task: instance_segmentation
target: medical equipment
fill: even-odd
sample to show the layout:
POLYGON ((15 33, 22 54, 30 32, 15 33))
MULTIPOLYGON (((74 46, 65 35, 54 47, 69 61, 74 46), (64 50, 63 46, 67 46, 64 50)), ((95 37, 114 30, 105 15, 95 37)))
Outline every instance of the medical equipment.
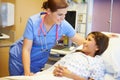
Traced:
MULTIPOLYGON (((41 51, 46 52, 44 51, 49 51, 46 38, 46 33, 44 29, 43 31, 44 21, 44 20, 47 14, 46 12, 41 12, 40 15, 44 15, 45 13, 45 16, 43 18, 41 23, 40 24, 39 31, 38 29, 38 34, 41 46, 42 46, 41 49, 41 51), (43 42, 40 37, 40 33, 41 31, 44 37, 44 39, 45 49, 43 46, 43 42)), ((56 45, 58 45, 58 27, 59 27, 57 23, 56 25, 56 45)))

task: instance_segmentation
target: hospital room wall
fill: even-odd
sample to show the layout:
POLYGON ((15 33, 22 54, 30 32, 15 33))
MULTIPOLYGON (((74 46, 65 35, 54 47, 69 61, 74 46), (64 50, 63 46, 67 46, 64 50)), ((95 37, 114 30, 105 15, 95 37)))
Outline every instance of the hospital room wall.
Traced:
POLYGON ((92 31, 106 31, 111 32, 120 33, 119 24, 120 18, 120 14, 119 16, 120 12, 120 9, 119 11, 120 5, 120 0, 113 0, 113 4, 111 4, 112 0, 94 0, 93 8, 94 6, 93 10, 93 14, 92 27, 92 31))
POLYGON ((13 42, 19 39, 23 34, 26 24, 27 20, 29 17, 30 16, 39 12, 42 11, 41 7, 43 2, 47 0, 1 0, 1 2, 8 2, 14 4, 15 8, 14 7, 15 12, 14 10, 15 17, 14 18, 15 24, 12 26, 4 28, 2 28, 2 32, 5 33, 10 36, 10 40, 13 42), (10 34, 11 32, 12 34, 13 35, 10 34))
POLYGON ((42 11, 41 7, 43 2, 46 0, 16 0, 16 13, 15 11, 16 15, 16 23, 15 21, 16 26, 14 27, 16 27, 15 34, 15 40, 17 40, 23 35, 26 24, 27 21, 30 16, 40 12, 41 11, 42 11))
MULTIPOLYGON (((11 37, 10 38, 6 40, 9 40, 9 41, 14 41, 14 37, 13 35, 15 30, 15 24, 12 25, 9 25, 9 26, 3 26, 3 27, 0 27, 0 32, 4 33, 5 34, 11 37)), ((11 4, 15 4, 15 0, 1 0, 1 3, 4 3, 5 2, 5 3, 11 3, 11 4)), ((14 15, 14 20, 15 20, 15 15, 14 15)), ((5 13, 5 16, 7 13, 5 13)), ((7 24, 7 21, 6 21, 7 24)), ((15 5, 14 5, 15 6, 15 5)), ((10 8, 10 7, 9 7, 10 8)), ((7 8, 8 9, 8 8, 7 8)), ((7 18, 7 17, 6 17, 7 18)), ((10 18, 10 17, 9 17, 10 18)), ((7 19, 6 19, 7 20, 7 19)), ((9 22, 8 23, 9 23, 9 22)))
MULTIPOLYGON (((10 2, 15 4, 15 25, 11 27, 6 28, 9 29, 15 32, 14 35, 14 39, 15 37, 14 41, 19 39, 23 34, 25 28, 26 22, 29 16, 30 16, 43 10, 41 10, 41 5, 43 1, 46 1, 44 0, 34 0, 36 1, 32 0, 2 0, 0 1, 6 2, 10 2)), ((96 31, 94 30, 101 31, 110 31, 110 14, 111 0, 94 0, 93 14, 92 27, 91 31, 96 31)), ((116 32, 120 33, 120 30, 118 29, 119 27, 120 15, 119 17, 120 11, 119 9, 120 5, 120 0, 113 0, 113 6, 112 15, 112 19, 111 26, 112 26, 111 30, 112 32, 116 32)))

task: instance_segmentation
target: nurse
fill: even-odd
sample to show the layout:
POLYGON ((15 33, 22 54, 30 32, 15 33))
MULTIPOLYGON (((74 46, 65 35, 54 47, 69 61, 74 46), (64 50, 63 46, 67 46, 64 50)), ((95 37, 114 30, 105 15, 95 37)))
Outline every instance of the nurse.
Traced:
POLYGON ((17 61, 20 63, 16 65, 19 70, 13 70, 17 72, 16 73, 12 73, 12 75, 23 75, 30 76, 39 71, 43 68, 48 59, 50 53, 50 49, 59 42, 56 42, 61 38, 63 34, 67 36, 74 42, 79 45, 83 43, 84 38, 80 37, 79 35, 75 33, 75 31, 71 25, 64 19, 67 12, 67 9, 68 5, 66 1, 67 0, 46 0, 48 1, 44 2, 42 7, 45 11, 46 12, 42 12, 35 15, 31 16, 28 20, 25 31, 23 37, 24 37, 23 41, 21 61, 17 61))

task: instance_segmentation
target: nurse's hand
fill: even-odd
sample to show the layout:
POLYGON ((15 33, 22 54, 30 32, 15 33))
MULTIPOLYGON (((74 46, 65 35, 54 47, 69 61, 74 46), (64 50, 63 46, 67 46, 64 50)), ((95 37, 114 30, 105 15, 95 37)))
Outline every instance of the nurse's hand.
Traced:
POLYGON ((35 74, 31 72, 30 73, 26 73, 25 76, 33 76, 35 74))
POLYGON ((113 33, 109 34, 106 35, 110 38, 118 38, 119 36, 113 33))

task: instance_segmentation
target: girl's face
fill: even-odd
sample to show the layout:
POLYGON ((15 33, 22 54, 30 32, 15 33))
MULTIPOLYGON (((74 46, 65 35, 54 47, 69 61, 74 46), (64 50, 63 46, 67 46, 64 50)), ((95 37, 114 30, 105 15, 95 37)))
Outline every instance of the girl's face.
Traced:
POLYGON ((85 52, 86 55, 90 55, 94 56, 95 52, 99 49, 98 48, 92 34, 91 34, 88 36, 87 37, 83 44, 83 48, 82 51, 85 52))
POLYGON ((50 12, 50 16, 52 21, 56 24, 60 24, 64 19, 67 12, 67 8, 62 8, 64 9, 59 9, 55 12, 50 12))

